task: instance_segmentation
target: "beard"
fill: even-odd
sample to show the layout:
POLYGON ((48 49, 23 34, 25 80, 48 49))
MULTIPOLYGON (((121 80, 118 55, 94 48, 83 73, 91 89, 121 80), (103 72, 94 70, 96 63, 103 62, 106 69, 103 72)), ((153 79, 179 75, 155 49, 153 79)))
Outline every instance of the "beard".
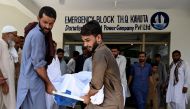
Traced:
POLYGON ((99 44, 98 44, 96 40, 95 42, 91 48, 90 52, 91 51, 93 53, 94 53, 96 48, 97 48, 99 44))
POLYGON ((7 42, 9 47, 14 47, 15 46, 15 42, 13 40, 9 39, 7 42))
POLYGON ((174 63, 176 63, 181 59, 173 59, 174 63))
POLYGON ((46 34, 50 32, 51 30, 51 29, 43 27, 42 28, 40 21, 39 24, 40 29, 41 27, 42 32, 46 34))
POLYGON ((145 62, 145 60, 143 59, 139 59, 139 63, 145 62))
POLYGON ((118 57, 118 54, 113 56, 116 58, 118 57))
POLYGON ((47 34, 48 33, 50 32, 50 29, 45 28, 44 27, 43 32, 47 34))

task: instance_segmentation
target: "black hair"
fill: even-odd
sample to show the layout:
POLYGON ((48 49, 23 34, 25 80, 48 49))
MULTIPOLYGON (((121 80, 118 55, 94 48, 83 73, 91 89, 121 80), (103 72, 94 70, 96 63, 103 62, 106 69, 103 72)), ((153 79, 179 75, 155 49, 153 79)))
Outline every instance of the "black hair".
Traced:
POLYGON ((83 26, 81 29, 80 35, 81 34, 82 35, 86 35, 86 36, 90 35, 94 35, 95 37, 99 34, 100 34, 102 38, 102 29, 99 23, 95 20, 92 20, 90 21, 84 25, 83 26))
POLYGON ((39 12, 38 17, 41 18, 43 17, 43 13, 44 14, 49 17, 56 19, 56 12, 52 7, 48 6, 45 6, 41 8, 39 12))
POLYGON ((154 57, 157 58, 157 57, 161 58, 161 55, 159 54, 155 54, 154 57))
POLYGON ((151 63, 152 68, 154 66, 158 66, 158 64, 156 63, 151 63))
POLYGON ((144 54, 146 58, 146 53, 141 51, 141 52, 138 53, 138 57, 140 54, 144 54))
POLYGON ((64 50, 60 48, 57 49, 57 54, 60 53, 64 53, 64 50))
POLYGON ((119 47, 116 46, 112 46, 109 48, 114 49, 118 49, 116 50, 120 51, 119 47))
POLYGON ((79 52, 77 51, 73 51, 73 57, 79 56, 79 52))
POLYGON ((172 55, 176 53, 179 53, 177 54, 181 55, 181 52, 178 50, 174 50, 172 53, 172 55))

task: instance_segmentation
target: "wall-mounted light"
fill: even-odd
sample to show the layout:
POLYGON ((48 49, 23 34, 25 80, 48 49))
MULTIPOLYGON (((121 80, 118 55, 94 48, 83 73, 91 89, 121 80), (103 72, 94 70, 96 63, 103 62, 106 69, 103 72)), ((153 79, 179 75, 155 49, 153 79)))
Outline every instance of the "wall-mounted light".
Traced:
POLYGON ((164 46, 167 46, 167 43, 165 43, 164 46))
POLYGON ((114 3, 114 7, 117 8, 117 0, 115 0, 114 3))

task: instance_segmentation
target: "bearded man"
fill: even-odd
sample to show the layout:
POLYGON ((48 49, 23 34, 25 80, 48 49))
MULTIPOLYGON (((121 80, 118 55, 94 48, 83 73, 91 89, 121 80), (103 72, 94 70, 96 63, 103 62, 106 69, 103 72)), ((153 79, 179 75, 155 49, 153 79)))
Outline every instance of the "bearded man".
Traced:
POLYGON ((84 45, 88 50, 92 52, 92 78, 90 84, 90 89, 87 95, 83 96, 82 98, 84 99, 84 103, 87 104, 86 109, 124 109, 123 96, 122 87, 120 77, 120 73, 119 68, 115 59, 110 50, 103 42, 103 38, 102 29, 98 22, 94 20, 92 20, 86 24, 81 28, 81 32, 82 38, 84 45), (90 101, 90 97, 96 94, 104 85, 104 100, 102 104, 98 105, 92 104, 90 101))
POLYGON ((46 67, 50 62, 55 55, 55 49, 53 45, 52 35, 51 34, 51 30, 53 27, 54 23, 56 19, 56 12, 53 8, 48 6, 45 6, 40 9, 39 13, 38 18, 39 23, 35 23, 29 24, 29 25, 28 29, 26 26, 25 31, 25 38, 26 36, 22 53, 22 57, 21 68, 18 82, 17 99, 17 104, 16 109, 47 109, 46 107, 45 92, 52 94, 52 91, 55 90, 54 86, 53 86, 48 77, 46 67))
POLYGON ((187 93, 190 82, 190 71, 189 64, 183 60, 181 58, 181 52, 178 50, 176 50, 172 52, 172 55, 173 61, 170 65, 170 69, 168 81, 169 85, 168 86, 166 97, 166 101, 171 107, 171 109, 186 109, 187 99, 187 93))
POLYGON ((152 85, 153 83, 153 81, 151 71, 152 68, 150 64, 146 63, 146 53, 144 52, 139 52, 139 63, 136 63, 133 65, 132 66, 131 72, 129 78, 129 85, 131 85, 132 89, 132 91, 134 95, 136 102, 137 109, 145 109, 147 98, 149 86, 148 87, 149 83, 149 79, 152 85))
MULTIPOLYGON (((13 59, 15 59, 11 53, 10 49, 12 45, 15 41, 15 37, 17 36, 17 32, 16 28, 10 25, 6 25, 8 26, 4 26, 1 32, 2 34, 2 40, 0 37, 0 77, 3 78, 4 82, 3 83, 0 87, 0 109, 15 109, 16 100, 15 97, 15 79, 14 81, 15 73, 15 68, 14 64, 15 60, 13 59)), ((17 51, 14 49, 13 49, 13 50, 17 51)), ((17 54, 17 52, 14 53, 17 54)))

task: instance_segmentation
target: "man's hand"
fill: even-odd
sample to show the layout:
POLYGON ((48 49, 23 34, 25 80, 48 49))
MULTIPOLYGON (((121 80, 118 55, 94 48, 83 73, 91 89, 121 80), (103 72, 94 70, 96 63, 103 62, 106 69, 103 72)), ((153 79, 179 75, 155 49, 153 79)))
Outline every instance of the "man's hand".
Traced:
POLYGON ((53 91, 57 91, 56 90, 52 83, 47 83, 46 86, 46 92, 49 94, 53 94, 53 91))
POLYGON ((2 84, 2 90, 3 94, 7 95, 9 92, 9 87, 6 81, 2 84))
POLYGON ((85 95, 85 96, 80 97, 85 100, 83 102, 83 103, 88 104, 90 103, 90 96, 89 95, 85 95))
POLYGON ((183 87, 182 92, 183 93, 187 93, 188 88, 187 87, 183 87))
POLYGON ((46 67, 41 67, 36 69, 37 73, 44 82, 45 84, 46 92, 49 94, 53 94, 53 91, 56 91, 55 87, 53 85, 50 81, 48 77, 47 72, 45 68, 46 67))
POLYGON ((0 85, 1 85, 6 82, 7 78, 4 78, 0 76, 0 85))

